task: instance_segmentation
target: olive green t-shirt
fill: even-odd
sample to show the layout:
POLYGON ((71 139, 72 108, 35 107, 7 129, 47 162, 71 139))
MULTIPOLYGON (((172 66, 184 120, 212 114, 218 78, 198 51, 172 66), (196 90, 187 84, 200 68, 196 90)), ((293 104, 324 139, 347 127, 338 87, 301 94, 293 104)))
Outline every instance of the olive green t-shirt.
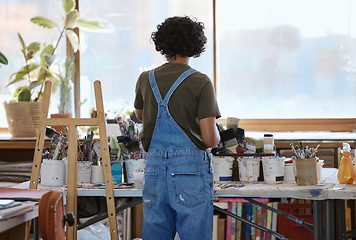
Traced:
MULTIPOLYGON (((189 137, 199 149, 205 150, 206 148, 202 140, 199 124, 199 120, 209 117, 215 117, 219 119, 220 115, 212 83, 208 76, 199 72, 196 72, 187 77, 177 88, 173 93, 168 104, 169 112, 173 118, 180 127, 189 137)), ((157 116, 157 103, 152 91, 149 81, 149 72, 145 71, 139 77, 136 86, 136 95, 134 105, 135 109, 143 109, 143 127, 140 134, 141 141, 145 150, 148 151, 151 139, 155 125, 157 116)), ((184 64, 175 64, 167 63, 155 69, 155 78, 163 100, 170 88, 180 75, 191 67, 184 64)))

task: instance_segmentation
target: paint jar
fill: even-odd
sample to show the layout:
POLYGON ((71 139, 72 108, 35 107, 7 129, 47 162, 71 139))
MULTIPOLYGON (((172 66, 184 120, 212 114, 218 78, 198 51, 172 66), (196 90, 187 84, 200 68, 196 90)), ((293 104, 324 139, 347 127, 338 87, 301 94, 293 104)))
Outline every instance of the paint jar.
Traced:
POLYGON ((91 168, 92 162, 88 161, 77 161, 77 184, 90 183, 91 177, 91 168))
POLYGON ((104 177, 103 170, 103 166, 101 166, 93 165, 91 171, 91 182, 94 183, 104 183, 104 177))
POLYGON ((213 156, 212 159, 212 165, 214 178, 214 182, 217 183, 228 183, 232 181, 232 175, 234 158, 229 156, 213 156))
POLYGON ((111 169, 112 177, 115 183, 117 184, 121 184, 123 182, 122 179, 122 170, 123 168, 121 164, 119 163, 114 163, 113 165, 112 163, 111 169))
POLYGON ((144 172, 142 171, 137 171, 133 173, 134 184, 135 188, 140 189, 144 188, 143 187, 144 181, 144 172))
POLYGON ((264 134, 264 140, 263 138, 264 146, 264 153, 273 153, 274 149, 274 138, 272 134, 264 134))
POLYGON ((306 158, 302 159, 295 159, 296 164, 297 178, 297 185, 305 186, 308 185, 316 185, 317 183, 317 169, 316 171, 317 166, 317 162, 316 158, 306 158))
POLYGON ((145 160, 145 159, 140 158, 142 159, 129 159, 124 161, 125 165, 126 175, 127 179, 127 183, 134 183, 134 172, 144 172, 146 167, 145 160))
POLYGON ((241 157, 238 159, 239 177, 240 181, 246 183, 257 183, 259 175, 260 169, 260 158, 248 157, 241 157))
POLYGON ((270 157, 262 157, 262 162, 264 178, 265 183, 272 184, 278 183, 282 183, 284 179, 284 162, 285 158, 283 157, 276 157, 272 156, 270 157))
POLYGON ((63 161, 61 160, 55 160, 43 159, 43 161, 41 164, 41 184, 47 186, 61 186, 65 184, 65 166, 63 161))
POLYGON ((295 176, 293 163, 285 163, 284 166, 284 181, 282 182, 287 183, 295 183, 295 176))

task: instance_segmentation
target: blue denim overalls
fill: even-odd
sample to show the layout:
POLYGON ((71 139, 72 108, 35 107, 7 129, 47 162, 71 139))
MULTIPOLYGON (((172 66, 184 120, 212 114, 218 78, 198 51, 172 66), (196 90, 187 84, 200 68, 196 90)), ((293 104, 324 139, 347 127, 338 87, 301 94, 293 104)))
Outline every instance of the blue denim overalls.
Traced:
POLYGON ((169 99, 175 90, 184 79, 197 70, 190 69, 182 73, 172 86, 163 100, 160 94, 154 75, 154 70, 150 71, 149 78, 152 89, 158 104, 158 111, 156 123, 146 160, 145 181, 143 191, 143 240, 156 240, 160 239, 164 240, 173 239, 177 230, 181 240, 197 240, 201 239, 208 240, 212 240, 213 222, 213 177, 210 164, 210 154, 198 148, 177 124, 169 113, 168 106, 169 99))

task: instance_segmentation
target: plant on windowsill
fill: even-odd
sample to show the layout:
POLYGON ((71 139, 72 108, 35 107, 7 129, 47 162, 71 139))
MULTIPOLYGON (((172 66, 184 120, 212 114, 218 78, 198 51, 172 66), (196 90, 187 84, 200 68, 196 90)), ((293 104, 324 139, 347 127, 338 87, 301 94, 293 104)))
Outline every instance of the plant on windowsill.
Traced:
POLYGON ((10 82, 6 85, 9 86, 18 82, 26 80, 28 85, 22 85, 16 88, 14 95, 14 100, 3 103, 6 112, 6 116, 9 128, 9 131, 13 137, 32 137, 36 136, 38 126, 40 119, 41 102, 37 101, 41 94, 38 94, 38 99, 32 99, 32 96, 37 88, 39 82, 47 77, 52 77, 50 67, 45 65, 45 55, 50 47, 47 46, 38 42, 34 42, 26 46, 22 36, 18 33, 18 37, 21 44, 21 50, 24 58, 25 64, 19 71, 10 76, 10 82))
POLYGON ((7 115, 10 133, 18 136, 28 128, 28 124, 22 129, 18 129, 24 124, 28 122, 32 125, 35 130, 30 133, 26 133, 25 136, 35 136, 39 120, 40 105, 38 104, 37 110, 33 113, 39 117, 29 116, 30 120, 24 119, 22 112, 32 107, 23 107, 19 110, 14 110, 15 113, 8 116, 8 105, 15 105, 15 103, 21 103, 22 106, 26 102, 33 103, 39 103, 43 93, 44 84, 47 79, 53 81, 53 87, 52 91, 56 90, 61 82, 60 73, 55 69, 61 69, 61 63, 55 63, 55 54, 62 39, 68 39, 75 53, 79 49, 78 37, 74 30, 76 28, 84 28, 92 30, 103 29, 100 22, 81 17, 75 7, 75 0, 62 0, 62 5, 64 14, 62 27, 58 24, 50 19, 42 16, 37 16, 31 19, 32 22, 44 28, 51 29, 59 29, 59 36, 54 45, 50 44, 41 44, 38 42, 34 42, 27 46, 23 40, 22 36, 18 34, 22 46, 21 50, 25 59, 26 64, 17 72, 11 75, 8 86, 27 80, 27 84, 16 88, 14 95, 15 100, 4 104, 7 115), (20 134, 14 134, 11 130, 17 128, 20 134), (15 115, 22 115, 20 120, 14 120, 15 115), (35 57, 37 52, 39 56, 35 57))

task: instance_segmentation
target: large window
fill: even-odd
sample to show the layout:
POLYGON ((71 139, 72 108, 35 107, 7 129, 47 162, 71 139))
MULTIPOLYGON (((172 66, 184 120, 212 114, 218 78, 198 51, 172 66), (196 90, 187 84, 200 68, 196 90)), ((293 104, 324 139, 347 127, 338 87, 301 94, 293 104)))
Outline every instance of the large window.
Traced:
POLYGON ((219 105, 224 116, 233 116, 245 118, 356 118, 356 5, 354 1, 348 0, 248 0, 226 0, 222 1, 216 0, 217 59, 217 94, 219 105))
POLYGON ((213 79, 213 62, 212 5, 210 1, 201 0, 197 1, 184 0, 176 1, 171 1, 149 0, 145 1, 139 0, 110 0, 103 2, 92 0, 80 1, 80 10, 82 15, 95 17, 104 20, 107 24, 107 30, 101 33, 89 32, 81 32, 81 37, 85 42, 85 50, 81 52, 81 91, 82 99, 87 98, 88 101, 82 105, 81 112, 82 117, 89 114, 89 108, 95 105, 92 84, 96 79, 102 80, 103 96, 106 110, 113 115, 126 111, 127 107, 133 107, 136 81, 141 72, 160 65, 167 61, 155 49, 154 44, 150 42, 150 38, 151 32, 155 31, 157 25, 168 17, 178 15, 183 15, 194 16, 200 21, 204 22, 206 27, 206 34, 208 38, 208 44, 205 52, 197 59, 191 59, 190 65, 207 74, 213 79))
MULTIPOLYGON (((27 47, 31 42, 37 42, 49 44, 55 42, 59 37, 59 33, 58 29, 45 29, 31 22, 30 19, 36 16, 45 16, 57 22, 61 22, 60 5, 59 7, 60 1, 34 0, 24 0, 20 1, 4 0, 0 0, 0 51, 5 54, 8 59, 8 65, 2 66, 0 68, 0 128, 7 127, 5 112, 3 105, 3 101, 8 101, 12 99, 12 95, 17 87, 23 85, 27 85, 27 82, 19 82, 16 84, 6 87, 6 86, 11 75, 16 72, 26 64, 21 51, 21 45, 17 35, 20 33, 27 47)), ((66 50, 65 41, 61 41, 59 47, 59 51, 56 51, 56 63, 63 63, 65 58, 66 50)), ((50 113, 58 113, 57 107, 59 102, 59 91, 57 91, 57 95, 51 96, 50 113)))

